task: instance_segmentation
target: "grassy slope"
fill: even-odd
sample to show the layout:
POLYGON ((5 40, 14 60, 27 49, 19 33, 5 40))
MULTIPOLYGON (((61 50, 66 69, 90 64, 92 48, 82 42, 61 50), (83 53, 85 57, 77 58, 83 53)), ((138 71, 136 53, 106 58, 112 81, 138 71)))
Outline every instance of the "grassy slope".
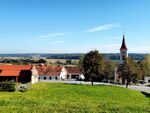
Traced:
POLYGON ((150 111, 149 107, 149 98, 147 98, 139 92, 126 89, 118 87, 108 86, 96 86, 74 85, 70 85, 55 83, 39 83, 33 85, 32 89, 24 93, 18 92, 13 93, 5 92, 0 92, 0 112, 5 113, 7 113, 12 112, 12 113, 16 112, 20 113, 23 112, 32 113, 30 112, 39 113, 44 113, 59 112, 57 113, 64 112, 74 112, 78 113, 83 112, 85 113, 90 112, 94 112, 99 113, 97 112, 110 113, 132 113, 130 112, 137 113, 147 113, 150 111))

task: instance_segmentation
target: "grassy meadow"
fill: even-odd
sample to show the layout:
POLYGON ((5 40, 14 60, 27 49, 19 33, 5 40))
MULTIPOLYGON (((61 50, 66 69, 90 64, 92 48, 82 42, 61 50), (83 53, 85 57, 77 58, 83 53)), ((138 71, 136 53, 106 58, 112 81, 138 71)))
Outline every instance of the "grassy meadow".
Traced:
POLYGON ((34 84, 30 90, 26 92, 22 93, 23 92, 0 92, 0 113, 54 113, 146 113, 150 112, 150 98, 145 97, 141 92, 135 91, 119 87, 111 86, 105 86, 101 85, 101 86, 79 85, 73 85, 58 83, 37 83, 39 84, 34 84))

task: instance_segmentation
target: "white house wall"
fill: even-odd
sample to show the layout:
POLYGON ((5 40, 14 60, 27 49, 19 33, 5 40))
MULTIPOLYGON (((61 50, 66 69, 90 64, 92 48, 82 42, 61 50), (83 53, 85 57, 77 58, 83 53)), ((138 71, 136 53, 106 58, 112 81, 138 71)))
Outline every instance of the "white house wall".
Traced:
POLYGON ((33 75, 31 77, 31 83, 33 84, 38 82, 38 80, 39 76, 33 75))
POLYGON ((39 77, 39 81, 46 81, 55 80, 60 80, 60 76, 57 76, 58 75, 54 76, 42 75, 40 76, 39 77), (57 77, 57 79, 55 78, 57 77))
POLYGON ((38 79, 39 77, 37 69, 36 69, 34 65, 31 70, 32 74, 31 79, 31 83, 33 84, 38 82, 38 79))
POLYGON ((61 73, 60 72, 60 77, 62 80, 67 79, 67 72, 65 68, 63 66, 61 73))
POLYGON ((144 81, 148 84, 149 83, 150 85, 150 77, 146 76, 144 79, 144 81))

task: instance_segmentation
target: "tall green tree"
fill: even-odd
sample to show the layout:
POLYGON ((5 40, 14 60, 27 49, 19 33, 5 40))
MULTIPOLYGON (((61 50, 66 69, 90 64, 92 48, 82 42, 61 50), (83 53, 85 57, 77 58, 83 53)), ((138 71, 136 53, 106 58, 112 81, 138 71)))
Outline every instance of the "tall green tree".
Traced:
POLYGON ((119 64, 118 69, 117 71, 120 76, 124 82, 125 83, 126 81, 126 89, 131 81, 133 82, 136 81, 136 80, 138 76, 138 68, 137 64, 134 60, 130 58, 126 58, 124 62, 121 64, 119 64))
POLYGON ((138 79, 140 80, 144 79, 144 76, 148 74, 147 73, 146 69, 147 71, 146 67, 147 69, 146 64, 144 60, 141 60, 137 62, 139 69, 139 74, 138 79))
POLYGON ((147 54, 143 60, 138 61, 138 64, 140 68, 139 71, 140 71, 139 75, 140 73, 139 79, 144 79, 145 76, 150 76, 150 54, 147 54))
POLYGON ((145 72, 145 76, 150 76, 150 54, 147 54, 145 57, 144 62, 145 72))
POLYGON ((110 61, 105 61, 105 68, 104 73, 105 75, 104 76, 106 80, 110 80, 114 79, 114 72, 116 71, 114 71, 117 66, 117 63, 113 61, 112 61, 108 60, 110 61))
POLYGON ((100 55, 99 53, 96 49, 95 51, 90 51, 89 53, 85 54, 83 59, 82 66, 83 71, 84 69, 85 80, 88 81, 90 80, 92 83, 93 85, 93 79, 96 78, 101 78, 104 73, 105 66, 104 59, 101 53, 100 55))

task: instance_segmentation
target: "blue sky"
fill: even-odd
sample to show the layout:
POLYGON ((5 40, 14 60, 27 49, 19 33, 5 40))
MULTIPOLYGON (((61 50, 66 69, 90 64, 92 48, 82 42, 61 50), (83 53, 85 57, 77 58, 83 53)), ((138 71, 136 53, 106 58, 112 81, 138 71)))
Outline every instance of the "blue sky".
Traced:
POLYGON ((149 0, 0 0, 0 37, 1 41, 0 48, 0 53, 58 53, 84 53, 94 49, 98 50, 102 53, 118 53, 121 45, 122 39, 123 31, 125 31, 126 39, 127 46, 130 53, 136 52, 141 53, 150 53, 150 2, 149 0))

